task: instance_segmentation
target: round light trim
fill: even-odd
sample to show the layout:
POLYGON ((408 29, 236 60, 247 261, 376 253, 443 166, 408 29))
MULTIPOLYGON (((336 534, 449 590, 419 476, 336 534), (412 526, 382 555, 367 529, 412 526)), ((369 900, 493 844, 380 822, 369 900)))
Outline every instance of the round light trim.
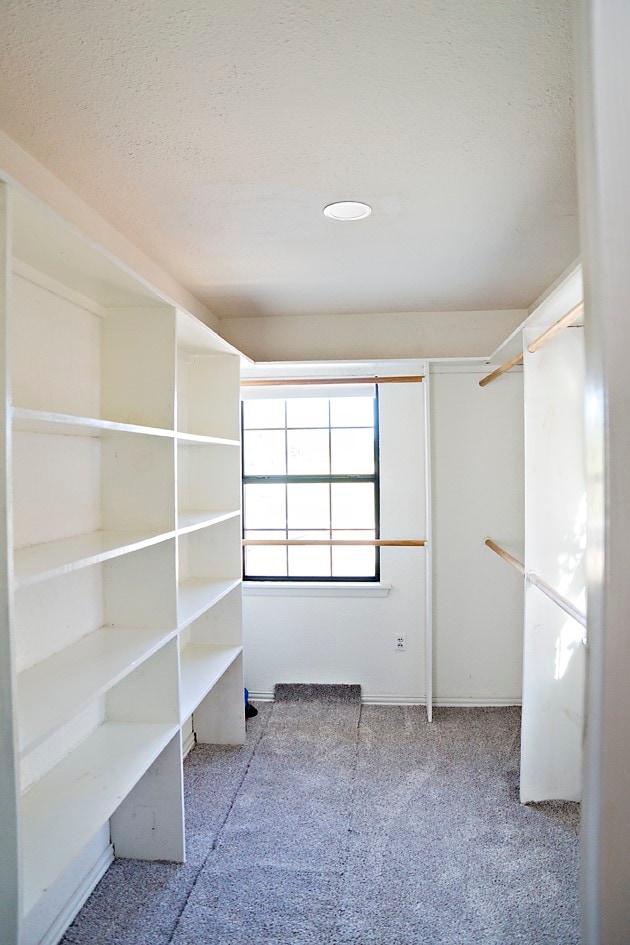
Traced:
POLYGON ((350 222, 360 220, 369 216, 372 211, 370 206, 364 203, 355 201, 339 201, 327 205, 323 210, 324 215, 333 220, 345 222, 350 222))

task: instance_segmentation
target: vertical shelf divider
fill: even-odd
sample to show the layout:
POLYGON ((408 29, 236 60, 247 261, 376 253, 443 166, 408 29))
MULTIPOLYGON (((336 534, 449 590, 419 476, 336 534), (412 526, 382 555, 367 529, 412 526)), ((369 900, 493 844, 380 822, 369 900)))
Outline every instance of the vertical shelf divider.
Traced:
POLYGON ((181 732, 178 731, 114 814, 110 821, 111 836, 116 856, 125 858, 185 862, 185 839, 181 732))
POLYGON ((0 382, 5 409, 0 440, 0 462, 2 469, 0 477, 0 759, 0 830, 2 837, 3 880, 0 886, 0 936, 11 945, 18 941, 21 906, 20 871, 20 829, 18 811, 18 782, 14 648, 11 631, 13 590, 12 571, 12 520, 10 488, 11 478, 11 391, 9 358, 10 322, 11 206, 11 194, 9 186, 0 180, 0 382))
POLYGON ((245 740, 245 730, 242 656, 239 655, 221 678, 193 713, 194 725, 198 742, 205 744, 242 744, 245 740))
MULTIPOLYGON (((204 443, 178 441, 176 463, 178 518, 183 524, 185 511, 197 509, 240 509, 240 453, 236 444, 240 442, 240 362, 235 354, 219 354, 211 337, 183 313, 178 314, 178 334, 176 434, 203 437, 214 437, 228 442, 204 443)), ((180 651, 201 644, 207 648, 232 646, 237 649, 242 646, 240 588, 236 585, 226 594, 208 595, 207 609, 198 611, 190 622, 192 584, 202 587, 204 582, 223 581, 226 585, 241 578, 241 543, 240 518, 233 518, 178 537, 178 579, 181 597, 179 611, 180 651), (239 604, 235 609, 235 594, 239 604)), ((243 744, 245 735, 242 652, 236 656, 200 702, 191 676, 181 675, 182 688, 189 683, 190 689, 181 693, 182 711, 189 712, 192 705, 192 730, 198 743, 243 744)), ((182 719, 183 732, 188 732, 189 717, 182 719)), ((203 592, 198 603, 203 606, 203 592)))

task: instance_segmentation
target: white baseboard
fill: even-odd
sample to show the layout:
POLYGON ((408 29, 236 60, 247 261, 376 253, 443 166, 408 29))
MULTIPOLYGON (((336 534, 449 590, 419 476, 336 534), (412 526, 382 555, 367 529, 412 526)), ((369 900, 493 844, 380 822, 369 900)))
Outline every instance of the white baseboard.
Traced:
POLYGON ((39 945, 56 945, 60 940, 112 863, 114 858, 113 846, 110 844, 103 852, 88 873, 84 875, 71 897, 66 901, 54 920, 39 940, 39 945))
POLYGON ((361 703, 364 705, 382 705, 403 706, 424 705, 425 701, 424 697, 419 695, 393 695, 378 693, 362 693, 361 703))
POLYGON ((504 707, 521 706, 522 702, 521 697, 460 697, 457 696, 453 697, 435 697, 433 703, 434 707, 467 707, 471 708, 494 707, 504 707))
MULTIPOLYGON (((521 706, 521 697, 500 697, 496 698, 480 697, 448 697, 436 697, 433 702, 434 707, 498 707, 521 706)), ((394 695, 367 692, 362 694, 362 705, 399 705, 403 706, 416 705, 426 705, 424 696, 398 694, 394 695)), ((255 692, 250 690, 249 697, 251 701, 274 702, 274 693, 270 691, 255 692)))
POLYGON ((182 744, 182 758, 185 758, 195 745, 195 734, 192 730, 184 740, 182 744))

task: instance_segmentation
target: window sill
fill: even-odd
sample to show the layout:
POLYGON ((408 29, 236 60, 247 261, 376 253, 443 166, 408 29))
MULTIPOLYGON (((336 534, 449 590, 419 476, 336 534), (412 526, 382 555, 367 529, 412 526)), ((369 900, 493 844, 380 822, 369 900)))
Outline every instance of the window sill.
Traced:
POLYGON ((244 596, 330 597, 388 597, 392 585, 382 583, 342 582, 337 583, 321 582, 264 582, 244 581, 242 587, 244 596))

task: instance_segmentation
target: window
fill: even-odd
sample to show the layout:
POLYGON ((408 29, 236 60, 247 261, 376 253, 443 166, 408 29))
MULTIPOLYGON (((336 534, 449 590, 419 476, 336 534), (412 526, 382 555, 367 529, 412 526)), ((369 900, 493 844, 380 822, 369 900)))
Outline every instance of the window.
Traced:
MULTIPOLYGON (((378 537, 379 490, 378 485, 378 401, 376 385, 310 389, 306 396, 304 388, 275 388, 243 401, 243 535, 247 539, 320 541, 373 539, 378 537)), ((373 546, 316 544, 295 546, 279 545, 244 546, 244 579, 272 581, 379 581, 379 551, 373 546)))

